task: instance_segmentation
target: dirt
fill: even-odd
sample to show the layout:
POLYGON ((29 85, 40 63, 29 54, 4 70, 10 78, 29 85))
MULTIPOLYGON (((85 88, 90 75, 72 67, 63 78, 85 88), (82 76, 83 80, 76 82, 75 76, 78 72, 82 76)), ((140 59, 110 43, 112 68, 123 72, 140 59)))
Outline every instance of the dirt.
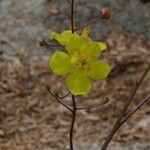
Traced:
MULTIPOLYGON (((54 30, 59 31, 69 25, 68 21, 64 19, 68 11, 68 4, 58 0, 57 3, 53 0, 49 1, 29 0, 25 1, 7 0, 8 1, 0 0, 0 29, 0 119, 0 150, 63 150, 68 149, 68 134, 70 126, 71 114, 62 106, 53 99, 45 89, 45 84, 49 84, 53 90, 59 90, 62 96, 67 93, 64 83, 64 78, 59 77, 52 73, 48 64, 53 47, 47 50, 38 46, 38 41, 43 37, 49 40, 48 30, 54 30)), ((111 21, 103 24, 97 24, 92 26, 93 38, 99 40, 105 40, 109 46, 109 50, 103 54, 102 59, 107 60, 111 66, 111 73, 106 80, 94 82, 92 90, 90 94, 84 97, 76 97, 78 107, 85 106, 89 106, 101 103, 107 97, 110 101, 102 107, 92 110, 82 110, 78 112, 75 128, 75 150, 95 150, 99 149, 108 133, 111 129, 124 103, 127 99, 132 91, 136 81, 150 62, 149 58, 150 54, 149 48, 150 44, 149 35, 149 3, 144 4, 139 1, 132 0, 130 1, 100 1, 95 0, 87 2, 78 0, 76 4, 76 16, 76 24, 80 26, 89 19, 95 18, 97 14, 96 10, 101 6, 106 5, 112 8, 114 16, 111 21), (117 16, 126 15, 126 18, 117 16), (142 11, 136 15, 138 10, 142 11), (140 18, 145 18, 145 22, 140 18)), ((121 128, 109 146, 108 150, 150 150, 150 102, 148 102, 121 128)), ((132 110, 140 101, 150 93, 150 73, 149 73, 137 93, 128 111, 132 110)), ((70 96, 64 101, 70 106, 70 96)))

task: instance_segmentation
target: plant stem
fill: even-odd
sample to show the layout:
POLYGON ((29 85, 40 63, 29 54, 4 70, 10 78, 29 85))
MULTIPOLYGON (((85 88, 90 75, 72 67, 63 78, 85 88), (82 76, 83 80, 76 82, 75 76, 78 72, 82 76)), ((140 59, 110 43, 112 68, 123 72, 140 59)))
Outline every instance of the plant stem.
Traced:
POLYGON ((91 21, 80 27, 75 29, 75 31, 77 31, 83 29, 85 27, 95 23, 99 21, 100 20, 102 19, 99 17, 91 21))
POLYGON ((138 110, 147 102, 150 100, 150 95, 149 95, 141 101, 137 106, 135 109, 134 109, 127 115, 122 119, 120 123, 121 125, 127 121, 128 119, 129 118, 138 110))
POLYGON ((70 95, 71 92, 68 92, 67 94, 63 96, 59 96, 58 94, 58 97, 59 99, 63 99, 70 95))
POLYGON ((76 96, 72 95, 72 102, 73 108, 72 115, 72 119, 70 131, 70 150, 73 150, 73 131, 75 122, 76 114, 76 106, 75 97, 76 96))
POLYGON ((72 0, 71 5, 71 28, 73 34, 74 32, 74 0, 72 0))
POLYGON ((78 107, 75 109, 80 110, 85 110, 83 109, 91 110, 102 106, 108 102, 110 100, 106 99, 105 101, 101 102, 101 103, 96 105, 88 106, 84 107, 86 106, 82 107, 78 107))
POLYGON ((73 112, 71 108, 70 108, 64 103, 60 100, 59 99, 57 96, 56 97, 54 93, 53 93, 48 85, 45 85, 45 86, 47 90, 51 95, 52 96, 56 99, 55 100, 61 104, 71 112, 73 112))
MULTIPOLYGON (((72 111, 72 119, 70 131, 70 150, 73 150, 73 133, 75 121, 76 115, 76 110, 77 112, 76 106, 75 97, 72 93, 72 108, 73 106, 72 111)), ((74 32, 74 0, 72 0, 71 3, 71 30, 73 34, 74 32)))
POLYGON ((142 82, 148 73, 150 69, 150 63, 142 75, 140 79, 137 83, 134 89, 133 90, 133 91, 130 96, 122 111, 119 116, 112 130, 106 139, 103 145, 102 146, 101 150, 107 150, 105 149, 109 146, 108 145, 111 141, 113 137, 118 130, 122 124, 121 125, 121 121, 125 114, 128 108, 134 97, 134 96, 136 93, 138 89, 142 83, 142 82))

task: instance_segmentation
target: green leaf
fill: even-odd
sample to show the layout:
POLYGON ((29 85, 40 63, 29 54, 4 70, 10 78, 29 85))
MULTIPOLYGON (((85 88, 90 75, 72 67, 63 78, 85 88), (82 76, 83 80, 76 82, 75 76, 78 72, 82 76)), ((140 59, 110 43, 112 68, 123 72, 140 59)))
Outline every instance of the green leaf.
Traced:
POLYGON ((92 79, 98 80, 103 79, 107 77, 110 71, 110 67, 109 67, 108 63, 101 61, 94 61, 91 65, 90 71, 89 69, 88 72, 88 76, 92 79))
POLYGON ((53 71, 54 72, 59 75, 64 75, 64 74, 72 72, 72 68, 73 69, 71 64, 71 60, 70 56, 63 52, 60 52, 58 51, 54 53, 50 61, 50 66, 53 71))
POLYGON ((68 88, 71 92, 72 94, 77 95, 86 95, 88 92, 89 94, 89 92, 91 88, 91 80, 83 73, 79 72, 75 72, 71 74, 70 74, 66 80, 66 84, 68 88))

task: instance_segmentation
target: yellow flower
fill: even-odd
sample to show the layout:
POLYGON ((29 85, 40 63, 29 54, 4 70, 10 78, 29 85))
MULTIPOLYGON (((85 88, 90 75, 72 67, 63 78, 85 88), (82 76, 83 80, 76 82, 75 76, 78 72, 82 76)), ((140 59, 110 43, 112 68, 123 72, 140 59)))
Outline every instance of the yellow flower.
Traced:
POLYGON ((53 32, 51 34, 52 37, 56 40, 62 45, 64 46, 67 51, 66 52, 56 51, 53 55, 50 61, 50 66, 53 71, 54 72, 58 75, 68 75, 66 79, 66 85, 69 90, 70 90, 72 94, 77 95, 86 95, 90 90, 92 86, 91 81, 92 79, 97 80, 103 79, 107 77, 110 71, 110 67, 107 63, 103 61, 99 61, 98 58, 100 55, 102 51, 106 49, 106 44, 97 42, 93 42, 86 34, 79 35, 76 33, 72 34, 71 31, 64 31, 64 32, 60 34, 53 32))

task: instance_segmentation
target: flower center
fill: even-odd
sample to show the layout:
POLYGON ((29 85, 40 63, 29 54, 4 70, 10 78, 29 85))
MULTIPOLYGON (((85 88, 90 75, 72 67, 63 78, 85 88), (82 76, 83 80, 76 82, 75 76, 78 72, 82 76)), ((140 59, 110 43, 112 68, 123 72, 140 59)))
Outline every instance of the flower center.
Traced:
POLYGON ((75 54, 74 53, 73 60, 73 61, 76 66, 85 70, 88 70, 90 67, 90 63, 88 59, 87 59, 85 55, 80 52, 79 52, 75 54))

